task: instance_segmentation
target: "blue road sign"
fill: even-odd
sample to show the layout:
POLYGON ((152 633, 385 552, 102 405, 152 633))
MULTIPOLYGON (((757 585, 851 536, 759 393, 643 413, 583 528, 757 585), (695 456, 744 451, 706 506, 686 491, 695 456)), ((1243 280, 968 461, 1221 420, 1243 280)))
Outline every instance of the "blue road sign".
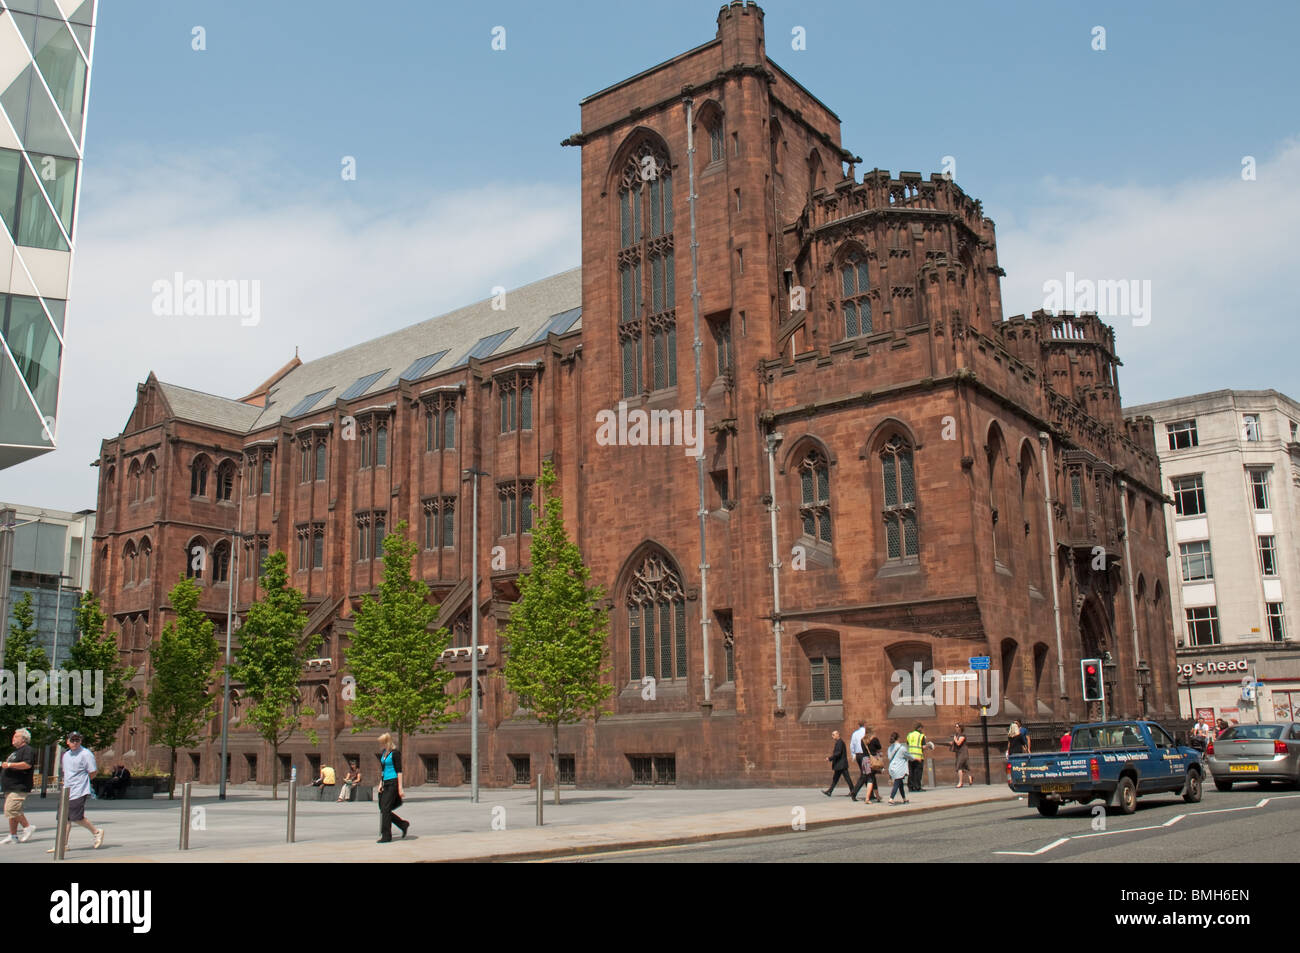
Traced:
POLYGON ((971 670, 989 670, 991 666, 991 661, 990 657, 985 656, 981 657, 971 657, 969 660, 971 670))

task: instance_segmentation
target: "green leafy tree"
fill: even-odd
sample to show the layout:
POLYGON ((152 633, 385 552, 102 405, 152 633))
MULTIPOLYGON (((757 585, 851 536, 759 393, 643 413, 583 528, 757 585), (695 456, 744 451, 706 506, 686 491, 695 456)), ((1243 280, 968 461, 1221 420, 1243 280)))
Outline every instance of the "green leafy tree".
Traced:
POLYGON ((346 655, 346 666, 356 680, 356 698, 351 704, 354 733, 371 726, 384 726, 397 735, 399 748, 406 735, 437 730, 460 716, 447 710, 469 692, 449 693, 447 687, 453 675, 440 658, 451 638, 446 627, 432 631, 439 608, 429 602, 429 586, 411 575, 416 546, 405 538, 407 523, 402 520, 384 540, 384 573, 377 600, 365 594, 354 621, 354 629, 346 655))
POLYGON ((56 736, 48 721, 50 710, 48 704, 32 704, 29 689, 37 687, 25 678, 25 673, 37 671, 48 672, 49 659, 39 640, 30 591, 12 606, 14 621, 10 623, 4 654, 4 675, 0 677, 0 718, 5 725, 3 742, 7 745, 14 729, 25 726, 31 733, 33 746, 42 751, 56 736), (20 694, 25 695, 25 704, 18 704, 20 694), (19 684, 20 675, 24 684, 19 684))
POLYGON ((59 738, 74 730, 82 733, 84 745, 94 751, 109 747, 114 743, 117 733, 137 702, 129 696, 128 686, 137 671, 133 668, 122 668, 120 648, 116 636, 106 632, 106 619, 94 594, 89 591, 83 594, 75 615, 75 625, 79 636, 71 648, 63 666, 69 672, 89 673, 92 680, 99 683, 98 714, 86 714, 90 688, 82 679, 82 705, 62 704, 52 709, 52 720, 59 738))
MULTIPOLYGON (((599 718, 602 703, 613 693, 613 686, 602 679, 611 671, 604 666, 609 615, 600 605, 604 591, 588 586, 590 571, 584 564, 578 546, 568 538, 563 521, 561 500, 550 492, 556 478, 553 466, 547 461, 540 480, 542 499, 540 526, 533 531, 530 570, 519 578, 520 599, 514 604, 503 638, 507 652, 503 672, 507 687, 532 714, 552 731, 552 766, 558 783, 559 731, 561 724, 580 722, 588 716, 599 718)), ((554 782, 556 804, 560 801, 559 784, 554 782)))
MULTIPOLYGON (((298 687, 304 661, 323 642, 319 635, 304 639, 302 634, 308 617, 302 609, 303 595, 289 585, 286 554, 277 550, 266 557, 261 582, 266 597, 251 605, 239 633, 239 648, 236 661, 231 670, 231 679, 243 685, 243 697, 247 702, 242 719, 244 725, 252 727, 272 748, 274 765, 278 764, 278 748, 291 737, 303 717, 315 716, 316 712, 310 708, 294 709, 300 700, 298 687)), ((318 744, 318 734, 310 726, 304 731, 313 746, 318 744)), ((273 799, 278 799, 278 775, 276 771, 273 786, 273 799)))
POLYGON ((214 636, 214 622, 197 609, 201 590, 194 581, 182 577, 169 593, 169 599, 177 617, 165 627, 158 641, 151 646, 150 653, 153 676, 147 701, 148 712, 146 718, 152 740, 170 749, 170 769, 169 799, 174 796, 176 755, 177 749, 198 744, 205 726, 215 716, 216 700, 210 688, 221 650, 214 636))

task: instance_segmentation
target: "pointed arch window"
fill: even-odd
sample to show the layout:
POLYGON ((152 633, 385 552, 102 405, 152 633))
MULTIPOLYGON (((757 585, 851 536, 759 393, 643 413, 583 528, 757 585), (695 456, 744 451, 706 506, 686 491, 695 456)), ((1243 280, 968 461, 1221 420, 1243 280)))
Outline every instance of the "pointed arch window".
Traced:
POLYGON ((843 313, 846 339, 872 333, 873 325, 869 293, 870 289, 867 260, 858 252, 853 252, 842 261, 840 268, 841 305, 843 313))
POLYGON ((129 499, 129 503, 136 503, 141 499, 142 481, 142 470, 139 461, 133 461, 130 466, 128 473, 129 499))
POLYGON ((908 559, 917 557, 919 550, 919 537, 916 513, 916 484, 913 459, 913 447, 902 435, 895 435, 883 445, 881 452, 881 460, 883 484, 883 506, 882 515, 886 530, 887 559, 908 559))
POLYGON ((798 469, 801 493, 800 514, 804 535, 828 546, 832 541, 832 529, 829 487, 829 468, 825 456, 818 450, 811 450, 801 460, 798 469))
POLYGON ((128 542, 124 548, 123 552, 124 570, 124 577, 123 584, 125 588, 134 585, 136 578, 136 572, 137 552, 134 543, 128 542))
POLYGON ((212 555, 213 571, 213 583, 227 583, 229 579, 231 551, 229 542, 223 540, 214 546, 212 555))
POLYGON ((201 584, 208 559, 208 551, 206 543, 201 537, 196 537, 187 544, 185 555, 186 576, 201 584))
POLYGON ((139 581, 146 582, 150 579, 152 549, 150 541, 147 538, 142 541, 139 551, 139 558, 140 568, 139 581))
POLYGON ((206 497, 206 487, 209 466, 206 458, 200 457, 193 462, 191 468, 191 497, 206 497))
POLYGON ((146 459, 145 466, 147 473, 147 495, 146 499, 152 499, 156 497, 157 483, 157 473, 158 467, 154 457, 151 455, 146 459))
POLYGON ((646 675, 662 680, 687 677, 687 656, 685 594, 680 575, 668 559, 656 552, 646 556, 634 573, 628 590, 626 603, 629 623, 629 674, 632 681, 638 682, 646 675))
POLYGON ((618 192, 619 230, 618 280, 620 307, 619 339, 622 362, 622 394, 626 397, 643 392, 647 377, 655 390, 677 386, 676 352, 675 273, 673 230, 673 186, 670 162, 665 151, 648 141, 633 153, 623 170, 618 192), (645 356, 648 349, 653 357, 653 368, 645 368, 645 356))
POLYGON ((218 502, 230 502, 233 497, 233 486, 235 471, 235 462, 227 460, 218 465, 216 476, 216 496, 218 502))

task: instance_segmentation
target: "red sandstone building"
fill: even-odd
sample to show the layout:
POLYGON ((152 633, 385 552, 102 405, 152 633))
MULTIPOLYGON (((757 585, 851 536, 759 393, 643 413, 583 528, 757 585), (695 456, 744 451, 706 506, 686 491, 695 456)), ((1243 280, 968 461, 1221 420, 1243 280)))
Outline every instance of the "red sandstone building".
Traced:
MULTIPOLYGON (((202 604, 223 634, 230 586, 238 614, 255 598, 258 555, 282 549, 325 645, 303 673, 303 701, 318 710, 319 747, 296 735, 281 755, 306 771, 374 750, 374 732, 353 735, 340 691, 353 612, 381 578, 378 540, 402 519, 419 545, 418 565, 455 637, 448 664, 468 683, 470 612, 480 617, 483 783, 512 784, 542 764, 550 739, 504 692, 498 639, 529 555, 532 492, 544 460, 555 462, 569 529, 611 602, 609 657, 616 692, 600 722, 563 729, 564 773, 580 784, 805 784, 824 779, 830 731, 865 719, 883 736, 923 720, 934 736, 980 715, 967 699, 929 698, 900 684, 896 672, 968 670, 970 657, 990 655, 998 686, 993 721, 1062 722, 1097 714, 1081 701, 1079 659, 1111 655, 1112 714, 1177 717, 1163 509, 1151 421, 1122 419, 1113 332, 1090 314, 1002 318, 994 224, 945 177, 854 171, 860 160, 840 144, 838 117, 765 55, 762 10, 735 2, 720 10, 716 39, 583 100, 581 132, 565 141, 582 149, 582 267, 311 362, 286 364, 252 394, 233 401, 148 378, 124 432, 102 444, 95 580, 145 692, 148 645, 170 618, 166 592, 203 547, 202 604), (698 461, 682 445, 613 445, 597 436, 601 412, 678 411, 689 423, 696 401, 689 182, 694 164, 707 573, 702 575, 698 461), (469 467, 482 469, 479 553, 471 554, 469 467), (481 603, 470 605, 470 559, 479 559, 481 603)), ((411 783, 463 784, 470 748, 468 722, 407 741, 411 783)), ((234 724, 231 781, 271 781, 270 750, 234 724)), ((162 760, 138 713, 123 731, 115 757, 162 760)), ((180 777, 217 778, 219 725, 210 741, 181 760, 180 777)))

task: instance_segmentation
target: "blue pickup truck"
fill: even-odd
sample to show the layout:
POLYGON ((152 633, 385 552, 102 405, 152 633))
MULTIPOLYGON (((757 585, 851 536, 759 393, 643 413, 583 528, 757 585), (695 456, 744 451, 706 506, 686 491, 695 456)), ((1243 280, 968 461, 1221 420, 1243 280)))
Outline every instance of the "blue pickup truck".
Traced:
POLYGON ((1160 725, 1147 721, 1122 721, 1080 725, 1073 729, 1070 751, 1027 755, 1018 753, 1007 758, 1007 782, 1013 791, 1028 794, 1029 805, 1045 816, 1054 817, 1062 804, 1073 802, 1084 804, 1098 799, 1128 815, 1135 811, 1137 797, 1153 793, 1176 793, 1192 803, 1201 801, 1203 770, 1200 753, 1189 747, 1180 747, 1160 725))

